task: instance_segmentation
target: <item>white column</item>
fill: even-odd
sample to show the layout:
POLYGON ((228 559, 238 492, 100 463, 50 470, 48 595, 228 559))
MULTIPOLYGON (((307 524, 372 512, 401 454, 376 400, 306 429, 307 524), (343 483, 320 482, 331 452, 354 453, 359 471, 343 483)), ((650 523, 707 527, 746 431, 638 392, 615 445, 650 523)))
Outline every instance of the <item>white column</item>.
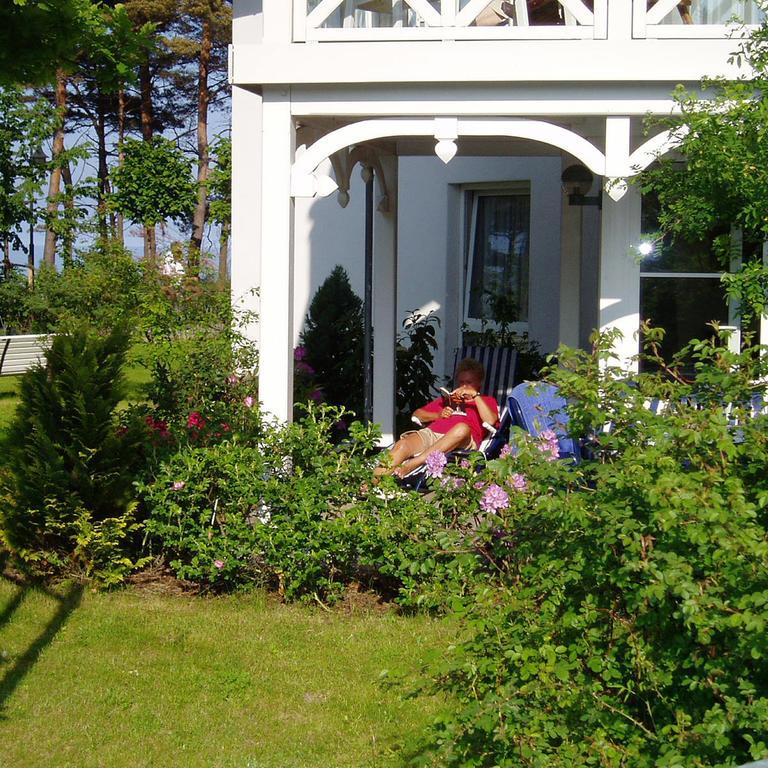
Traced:
POLYGON ((287 43, 291 41, 292 35, 292 24, 293 4, 288 0, 262 0, 263 10, 264 43, 287 43))
POLYGON ((262 187, 264 191, 261 201, 262 226, 261 231, 260 330, 259 397, 265 412, 283 421, 290 421, 292 415, 293 395, 293 200, 290 193, 290 175, 294 149, 294 129, 290 109, 290 97, 287 88, 264 88, 263 105, 263 138, 262 187))
POLYGON ((373 419, 380 426, 382 433, 381 445, 387 445, 394 441, 395 425, 395 341, 397 330, 396 306, 397 302, 397 236, 398 160, 396 156, 381 156, 380 160, 388 193, 386 211, 378 210, 379 200, 375 200, 374 226, 373 313, 374 342, 373 419))
POLYGON ((641 197, 637 186, 631 185, 625 195, 616 203, 607 194, 603 194, 602 224, 600 258, 600 277, 599 320, 601 332, 618 328, 623 338, 617 341, 614 350, 618 358, 618 364, 628 370, 637 370, 637 361, 630 359, 638 353, 637 333, 640 321, 639 293, 640 289, 640 266, 631 248, 639 243, 641 226, 641 197))
MULTIPOLYGON (((233 307, 238 311, 258 313, 259 309, 258 297, 255 292, 260 280, 261 198, 262 152, 262 99, 260 94, 235 86, 232 93, 232 206, 231 241, 231 292, 233 307)), ((258 340, 258 327, 255 321, 246 325, 244 334, 254 342, 258 340)))

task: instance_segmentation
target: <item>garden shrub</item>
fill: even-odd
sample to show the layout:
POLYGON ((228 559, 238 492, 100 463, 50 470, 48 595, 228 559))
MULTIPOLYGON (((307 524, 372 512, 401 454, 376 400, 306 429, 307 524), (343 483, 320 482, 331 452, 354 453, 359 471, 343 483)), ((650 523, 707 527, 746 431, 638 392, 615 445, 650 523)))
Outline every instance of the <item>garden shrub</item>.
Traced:
POLYGON ((124 328, 117 328, 103 337, 83 328, 68 334, 56 335, 46 356, 46 365, 31 369, 21 380, 19 405, 6 442, 7 470, 3 483, 8 502, 0 512, 0 537, 21 565, 40 573, 74 569, 107 581, 118 580, 130 565, 126 548, 135 529, 132 480, 140 455, 141 436, 137 425, 120 425, 115 411, 124 393, 122 370, 130 337, 124 328))
POLYGON ((138 323, 140 338, 132 353, 135 360, 151 372, 151 380, 146 393, 164 419, 187 414, 190 410, 224 398, 231 388, 232 377, 252 379, 252 394, 256 396, 254 375, 257 359, 254 344, 245 337, 244 328, 251 318, 233 309, 228 288, 215 281, 205 270, 198 275, 166 274, 152 265, 146 265, 141 287, 138 323))
POLYGON ((430 311, 425 315, 413 309, 402 323, 403 331, 397 338, 396 353, 396 404, 399 426, 408 423, 413 412, 433 398, 437 378, 433 371, 434 352, 437 348, 436 328, 440 323, 439 318, 430 311))
MULTIPOLYGON (((686 766, 731 766, 768 756, 768 675, 766 671, 768 604, 768 545, 765 508, 768 501, 767 416, 745 419, 735 428, 723 411, 723 395, 745 403, 765 365, 750 350, 738 357, 712 342, 695 342, 689 352, 697 360, 695 380, 686 382, 659 375, 627 377, 610 367, 601 342, 595 356, 560 350, 561 368, 549 372, 568 396, 571 422, 585 430, 612 421, 610 432, 595 431, 594 459, 577 465, 553 459, 547 434, 537 442, 517 435, 514 449, 475 481, 485 486, 477 508, 485 512, 475 531, 476 540, 497 566, 479 575, 466 598, 453 603, 463 618, 464 636, 432 671, 431 689, 452 695, 457 707, 436 722, 429 747, 418 754, 413 764, 449 766, 686 766), (658 416, 647 410, 646 400, 661 395, 670 407, 658 416)), ((450 484, 451 470, 438 482, 450 484)))
POLYGON ((362 301, 352 290, 347 273, 342 266, 337 265, 319 288, 312 300, 301 336, 301 344, 305 352, 304 362, 314 370, 317 384, 323 393, 324 401, 332 405, 346 408, 358 416, 362 416, 363 398, 363 328, 362 301))

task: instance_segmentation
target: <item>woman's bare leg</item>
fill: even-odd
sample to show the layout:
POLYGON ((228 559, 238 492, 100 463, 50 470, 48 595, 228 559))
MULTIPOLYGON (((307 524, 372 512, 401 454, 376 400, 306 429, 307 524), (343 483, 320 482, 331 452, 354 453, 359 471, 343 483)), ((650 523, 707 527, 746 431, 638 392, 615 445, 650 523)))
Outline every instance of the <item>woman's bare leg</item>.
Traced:
POLYGON ((389 455, 390 460, 387 466, 379 466, 374 469, 374 476, 379 477, 382 475, 391 473, 407 459, 421 452, 424 445, 421 439, 417 433, 411 433, 400 438, 390 450, 389 455))
POLYGON ((395 467, 394 474, 403 477, 425 463, 429 454, 438 451, 445 453, 456 449, 469 447, 471 439, 471 431, 468 425, 459 423, 455 425, 446 433, 436 441, 432 447, 417 455, 412 456, 398 465, 393 463, 395 467))

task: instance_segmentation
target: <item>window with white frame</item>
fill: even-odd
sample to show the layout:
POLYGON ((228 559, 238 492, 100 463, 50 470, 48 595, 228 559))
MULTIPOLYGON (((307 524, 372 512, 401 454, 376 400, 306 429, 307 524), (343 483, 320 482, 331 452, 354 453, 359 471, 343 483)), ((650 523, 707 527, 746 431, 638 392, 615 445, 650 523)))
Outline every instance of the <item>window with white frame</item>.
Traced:
POLYGON ((466 189, 467 233, 465 259, 464 324, 472 330, 503 323, 517 330, 527 330, 529 293, 530 188, 529 183, 516 183, 502 187, 466 189))

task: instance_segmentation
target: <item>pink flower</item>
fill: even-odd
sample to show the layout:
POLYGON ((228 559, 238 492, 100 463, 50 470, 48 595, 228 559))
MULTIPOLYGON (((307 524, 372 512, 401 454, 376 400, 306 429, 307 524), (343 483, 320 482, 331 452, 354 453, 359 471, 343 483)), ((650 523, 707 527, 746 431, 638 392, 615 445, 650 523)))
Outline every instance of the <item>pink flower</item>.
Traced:
POLYGON ((427 476, 434 478, 440 478, 447 463, 446 455, 440 451, 433 451, 427 456, 425 464, 427 476))
POLYGON ((173 490, 176 491, 182 490, 185 486, 185 482, 183 481, 175 481, 172 485, 173 490))
POLYGON ((538 439, 539 441, 538 446, 538 450, 545 454, 548 461, 552 461, 559 458, 559 445, 557 437, 554 431, 550 429, 547 429, 540 432, 538 439))
POLYGON ((495 483, 488 486, 483 495, 480 501, 480 507, 486 512, 494 512, 500 509, 508 508, 509 504, 509 497, 506 491, 495 483))
POLYGON ((248 408, 252 408, 254 403, 254 400, 252 396, 249 395, 244 398, 244 405, 248 408))
POLYGON ((232 375, 228 376, 227 381, 230 385, 234 385, 238 383, 239 380, 237 375, 235 374, 230 374, 232 375))
POLYGON ((205 426, 206 422, 200 413, 196 411, 194 411, 189 414, 187 422, 187 427, 191 429, 201 429, 205 426))
POLYGON ((220 426, 223 432, 227 432, 231 431, 231 426, 226 422, 222 422, 220 426))
POLYGON ((465 458, 460 461, 460 467, 464 469, 468 469, 472 466, 471 465, 468 459, 465 458))
POLYGON ((517 491, 523 491, 527 489, 527 481, 525 477, 521 474, 517 473, 513 473, 508 479, 508 483, 510 487, 517 491))
POLYGON ((213 565, 219 570, 223 568, 225 564, 223 560, 217 559, 218 560, 214 560, 213 565))

